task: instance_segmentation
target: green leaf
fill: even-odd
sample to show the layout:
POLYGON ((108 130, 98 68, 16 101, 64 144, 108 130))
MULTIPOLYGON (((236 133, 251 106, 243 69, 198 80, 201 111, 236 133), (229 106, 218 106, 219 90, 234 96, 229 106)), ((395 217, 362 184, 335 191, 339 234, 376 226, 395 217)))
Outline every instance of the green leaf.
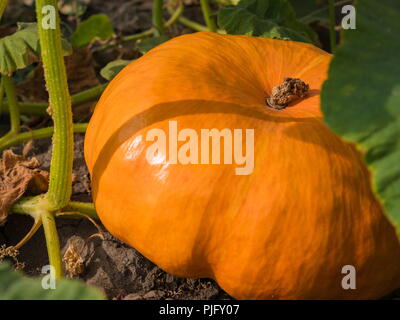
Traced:
POLYGON ((357 17, 355 30, 350 29, 343 32, 344 42, 337 50, 330 66, 329 76, 323 87, 321 101, 326 123, 332 129, 346 140, 354 142, 365 152, 365 160, 372 172, 373 188, 392 222, 400 233, 400 53, 400 0, 364 0, 358 2, 356 9, 357 17))
POLYGON ((74 47, 82 47, 87 45, 97 39, 106 40, 113 36, 114 32, 113 27, 107 15, 103 14, 96 14, 91 16, 86 20, 79 24, 77 28, 74 32, 71 37, 71 42, 74 47))
POLYGON ((299 20, 304 23, 308 24, 317 21, 321 23, 329 24, 328 5, 327 1, 319 0, 309 0, 305 1, 293 0, 289 0, 289 1, 294 9, 299 20))
POLYGON ((108 63, 106 66, 101 69, 100 74, 102 77, 109 81, 110 81, 126 66, 132 62, 131 60, 124 60, 120 59, 108 63))
POLYGON ((288 0, 241 0, 237 6, 228 6, 220 9, 218 13, 218 23, 220 27, 230 34, 242 34, 252 36, 260 36, 269 38, 307 42, 311 43, 316 42, 317 37, 313 30, 307 25, 302 23, 297 20, 296 15, 288 0))
POLYGON ((0 263, 0 300, 99 300, 104 299, 103 294, 97 289, 88 286, 79 280, 73 279, 68 279, 56 280, 56 289, 43 289, 42 284, 42 279, 38 278, 32 278, 24 276, 21 272, 13 270, 11 266, 7 263, 0 263))
POLYGON ((163 35, 162 36, 156 37, 147 38, 137 41, 136 44, 139 50, 143 55, 155 47, 169 40, 171 38, 170 37, 163 35))
MULTIPOLYGON (((18 31, 11 35, 0 39, 0 73, 3 74, 10 75, 18 69, 23 69, 35 61, 37 61, 40 55, 40 48, 36 23, 18 23, 18 31)), ((62 42, 65 56, 72 52, 71 46, 64 38, 62 42)))

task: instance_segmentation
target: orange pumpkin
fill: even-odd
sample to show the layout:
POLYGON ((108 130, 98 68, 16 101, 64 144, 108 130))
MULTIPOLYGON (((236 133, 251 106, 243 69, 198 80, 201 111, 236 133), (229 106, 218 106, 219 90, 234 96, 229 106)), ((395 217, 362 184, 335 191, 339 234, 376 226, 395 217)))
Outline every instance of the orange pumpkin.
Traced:
MULTIPOLYGON (((248 299, 314 299, 378 298, 400 287, 400 244, 394 229, 388 221, 371 190, 369 173, 355 147, 342 141, 323 124, 319 103, 321 86, 326 77, 331 55, 309 44, 243 36, 220 35, 213 33, 196 33, 175 38, 154 49, 125 68, 109 85, 97 105, 86 134, 85 156, 91 176, 95 205, 101 221, 112 234, 135 248, 165 271, 181 277, 206 277, 215 279, 224 290, 235 298, 248 299), (146 139, 149 130, 159 128, 168 133, 170 121, 175 121, 180 129, 192 128, 200 135, 200 129, 254 129, 254 168, 250 174, 240 175, 235 173, 236 164, 193 164, 173 163, 166 153, 155 153, 154 158, 146 156, 149 147, 154 143, 146 139), (274 87, 282 82, 285 77, 299 78, 310 85, 309 95, 281 110, 271 109, 265 102, 274 87), (350 264, 356 269, 356 289, 343 290, 342 267, 350 264)), ((179 148, 188 141, 178 141, 179 148)))

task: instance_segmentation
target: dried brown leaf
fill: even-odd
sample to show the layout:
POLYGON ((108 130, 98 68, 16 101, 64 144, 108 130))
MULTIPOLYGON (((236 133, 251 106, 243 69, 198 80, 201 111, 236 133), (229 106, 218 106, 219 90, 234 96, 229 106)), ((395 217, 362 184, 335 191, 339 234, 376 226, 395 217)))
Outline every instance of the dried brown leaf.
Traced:
MULTIPOLYGON (((72 277, 78 276, 84 272, 84 260, 81 255, 80 250, 78 250, 77 245, 78 245, 78 241, 70 241, 66 250, 63 257, 63 261, 65 265, 65 268, 69 275, 72 277)), ((83 246, 81 243, 81 247, 83 246)))
POLYGON ((19 250, 14 248, 15 247, 8 247, 5 245, 1 245, 0 248, 0 262, 2 262, 5 258, 10 257, 14 262, 14 268, 17 270, 23 270, 25 266, 25 263, 18 260, 19 250))
POLYGON ((48 185, 48 172, 43 170, 39 169, 40 164, 36 158, 26 159, 22 156, 14 154, 11 150, 5 150, 0 161, 0 226, 4 224, 8 216, 9 210, 14 203, 25 194, 33 195, 47 191, 48 185))

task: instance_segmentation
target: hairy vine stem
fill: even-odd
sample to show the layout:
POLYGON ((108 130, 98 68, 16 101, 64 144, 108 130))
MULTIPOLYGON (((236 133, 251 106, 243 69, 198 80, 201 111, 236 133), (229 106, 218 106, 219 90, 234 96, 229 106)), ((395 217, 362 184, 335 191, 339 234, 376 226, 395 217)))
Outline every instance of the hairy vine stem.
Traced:
MULTIPOLYGON (((109 83, 105 83, 95 87, 85 90, 71 96, 71 100, 72 106, 78 106, 90 101, 93 101, 98 99, 108 84, 109 83)), ((36 115, 48 115, 47 110, 49 104, 45 102, 18 102, 19 109, 21 114, 36 115)), ((4 106, 8 106, 9 102, 6 100, 3 101, 4 106)))
POLYGON ((164 31, 163 12, 163 0, 153 0, 152 17, 152 22, 155 29, 155 34, 156 36, 160 36, 164 31))
MULTIPOLYGON (((0 151, 11 147, 15 145, 20 144, 32 140, 47 138, 52 136, 54 132, 54 127, 45 127, 47 128, 42 128, 24 132, 13 136, 9 137, 3 141, 0 138, 0 151)), ((73 133, 82 133, 86 132, 87 123, 78 123, 73 125, 73 133)))
POLYGON ((54 123, 53 148, 50 168, 49 189, 47 194, 47 198, 49 203, 49 209, 53 210, 57 210, 65 206, 68 202, 70 198, 72 189, 73 135, 73 128, 71 104, 71 99, 68 90, 68 86, 65 66, 63 56, 61 41, 60 20, 57 9, 57 0, 36 0, 36 8, 41 52, 46 84, 49 95, 49 102, 54 123), (54 7, 55 23, 54 29, 50 28, 45 29, 42 22, 45 18, 46 10, 42 10, 47 6, 54 7))
POLYGON ((210 5, 208 0, 200 0, 201 7, 203 14, 204 19, 209 31, 213 32, 217 32, 217 28, 215 23, 212 17, 211 16, 211 12, 210 5))
POLYGON ((12 76, 4 75, 2 77, 2 87, 3 87, 9 102, 8 104, 8 108, 10 116, 11 126, 10 131, 0 138, 0 145, 1 145, 9 140, 14 138, 19 133, 20 129, 20 115, 18 103, 17 101, 15 85, 11 77, 12 76))
POLYGON ((49 188, 46 194, 32 198, 24 204, 32 207, 31 215, 36 219, 39 215, 44 228, 49 261, 55 271, 56 278, 62 277, 63 273, 59 240, 54 217, 56 212, 68 204, 72 191, 73 134, 72 110, 62 49, 60 25, 60 18, 58 13, 56 0, 36 0, 36 12, 41 53, 45 79, 49 97, 49 103, 54 124, 52 156, 50 167, 49 188), (51 22, 46 26, 46 20, 51 22))
POLYGON ((2 81, 4 89, 5 92, 9 103, 8 104, 11 123, 11 128, 10 133, 15 134, 17 134, 20 130, 20 115, 17 98, 15 85, 11 76, 5 75, 2 76, 2 81))
POLYGON ((55 217, 53 213, 46 210, 40 213, 40 214, 44 230, 46 241, 47 250, 49 258, 50 265, 54 267, 55 273, 55 277, 58 279, 63 276, 62 261, 61 256, 59 239, 58 235, 55 221, 55 217))
MULTIPOLYGON (((35 219, 37 218, 37 214, 35 213, 35 209, 40 201, 40 197, 24 197, 12 206, 11 211, 16 214, 29 215, 35 219)), ((67 206, 61 209, 61 211, 67 211, 71 212, 76 211, 87 215, 94 219, 98 219, 98 217, 93 203, 80 202, 74 201, 70 201, 67 206)))
MULTIPOLYGON (((178 18, 177 20, 182 24, 196 31, 205 32, 209 31, 209 29, 208 27, 188 19, 181 14, 178 18)), ((169 0, 167 4, 167 9, 170 14, 173 14, 174 10, 173 12, 172 4, 171 0, 169 0)), ((183 6, 182 10, 182 12, 184 8, 183 6)))
POLYGON ((98 219, 98 216, 93 203, 80 202, 74 201, 70 201, 67 206, 62 210, 65 211, 76 211, 87 215, 92 218, 98 219))

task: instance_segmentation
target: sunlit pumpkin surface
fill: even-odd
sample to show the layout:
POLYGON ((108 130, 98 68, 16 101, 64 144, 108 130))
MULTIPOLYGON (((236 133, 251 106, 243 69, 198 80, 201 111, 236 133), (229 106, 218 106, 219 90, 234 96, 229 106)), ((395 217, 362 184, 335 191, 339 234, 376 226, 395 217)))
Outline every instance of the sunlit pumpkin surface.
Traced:
POLYGON ((224 290, 235 298, 248 299, 284 299, 379 298, 400 286, 400 245, 394 230, 384 215, 371 190, 369 174, 356 147, 341 141, 323 122, 319 104, 321 86, 326 77, 331 56, 310 44, 253 37, 198 33, 175 38, 154 49, 128 66, 111 82, 97 105, 86 134, 85 156, 91 175, 95 206, 102 222, 112 234, 135 248, 165 271, 181 277, 207 277, 215 279, 224 290), (254 171, 248 175, 236 175, 237 164, 170 164, 167 154, 159 154, 147 162, 146 150, 154 142, 146 141, 146 133, 153 128, 161 128, 167 133, 170 120, 177 121, 178 129, 191 128, 200 134, 200 129, 254 129, 254 171), (285 77, 299 78, 311 86, 308 97, 282 110, 275 110, 266 106, 265 99, 285 77), (343 290, 342 285, 344 265, 353 265, 356 270, 356 289, 343 290))

